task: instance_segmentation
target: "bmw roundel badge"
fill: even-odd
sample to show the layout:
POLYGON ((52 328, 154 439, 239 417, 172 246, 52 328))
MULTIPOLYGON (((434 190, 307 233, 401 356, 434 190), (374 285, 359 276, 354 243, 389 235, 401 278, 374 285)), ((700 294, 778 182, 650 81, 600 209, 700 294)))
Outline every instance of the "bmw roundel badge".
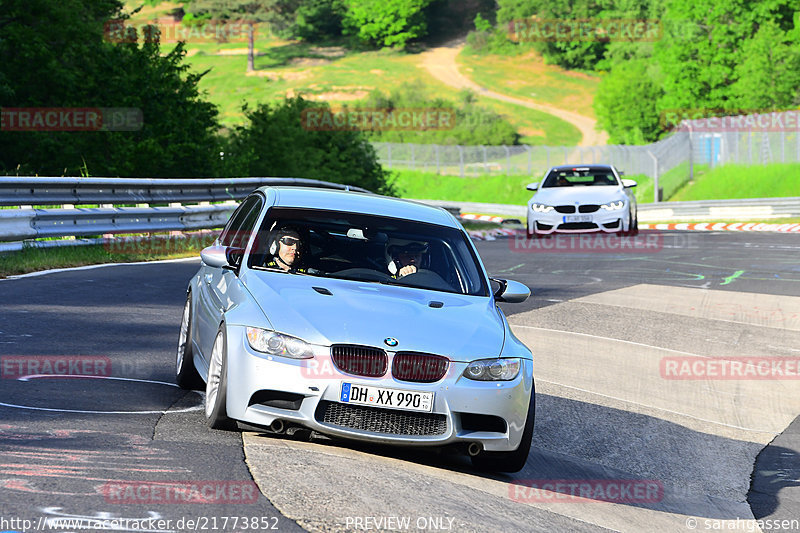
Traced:
POLYGON ((387 346, 391 347, 395 347, 399 344, 398 340, 392 337, 390 337, 385 339, 384 338, 384 342, 387 346))

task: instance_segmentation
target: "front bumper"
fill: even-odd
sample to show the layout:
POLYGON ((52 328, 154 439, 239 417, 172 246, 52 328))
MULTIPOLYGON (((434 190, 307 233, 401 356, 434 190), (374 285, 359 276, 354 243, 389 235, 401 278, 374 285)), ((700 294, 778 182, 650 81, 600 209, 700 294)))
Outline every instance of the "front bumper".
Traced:
POLYGON ((612 211, 601 209, 593 213, 584 214, 578 213, 569 215, 560 213, 555 210, 547 213, 540 213, 534 212, 529 203, 528 208, 527 222, 528 232, 545 235, 555 233, 616 233, 629 230, 629 207, 627 206, 621 209, 612 211), (569 216, 579 216, 588 218, 588 221, 574 222, 567 222, 569 216))
MULTIPOLYGON (((533 361, 525 358, 519 374, 514 380, 505 382, 485 382, 470 380, 462 375, 468 363, 451 362, 446 376, 435 383, 415 383, 396 380, 389 371, 382 378, 369 378, 344 374, 333 365, 328 347, 315 347, 315 360, 297 360, 255 353, 247 343, 244 326, 228 326, 227 413, 233 419, 261 426, 268 426, 275 420, 294 423, 328 435, 358 440, 400 445, 437 446, 460 443, 479 442, 486 451, 513 451, 518 447, 524 430, 530 398, 533 388, 533 361), (434 393, 432 414, 340 403, 340 390, 342 382, 383 388, 434 393), (280 408, 253 401, 273 392, 288 393, 298 400, 280 408)), ((389 369, 394 354, 389 352, 389 369)))

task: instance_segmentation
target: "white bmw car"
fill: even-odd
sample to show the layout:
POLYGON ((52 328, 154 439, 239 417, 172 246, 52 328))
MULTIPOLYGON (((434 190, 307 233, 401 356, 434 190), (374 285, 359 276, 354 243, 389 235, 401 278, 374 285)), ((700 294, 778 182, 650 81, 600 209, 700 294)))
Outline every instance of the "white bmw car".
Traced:
POLYGON ((527 185, 528 190, 537 191, 527 205, 527 237, 533 238, 556 233, 583 233, 596 232, 626 234, 636 234, 638 230, 637 203, 632 190, 637 184, 634 180, 624 179, 613 165, 593 165, 579 166, 565 165, 551 168, 541 182, 527 185))
POLYGON ((240 421, 282 432, 306 429, 337 437, 408 446, 457 446, 470 455, 476 468, 512 472, 524 467, 530 450, 534 419, 533 361, 531 351, 515 337, 497 302, 523 302, 531 291, 518 281, 490 279, 468 234, 453 215, 444 210, 409 201, 361 193, 298 188, 261 188, 243 200, 214 246, 202 250, 202 266, 189 284, 177 351, 177 383, 183 387, 206 389, 205 416, 211 428, 232 428, 240 421))

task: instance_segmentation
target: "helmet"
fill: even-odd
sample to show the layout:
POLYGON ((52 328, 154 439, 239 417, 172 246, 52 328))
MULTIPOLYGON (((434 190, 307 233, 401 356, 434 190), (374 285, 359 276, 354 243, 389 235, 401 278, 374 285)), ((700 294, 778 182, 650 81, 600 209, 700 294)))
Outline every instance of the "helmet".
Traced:
POLYGON ((292 237, 297 239, 301 242, 298 248, 298 252, 302 253, 303 240, 299 231, 295 228, 291 226, 285 226, 273 231, 270 237, 268 247, 268 251, 270 255, 274 256, 278 253, 279 247, 279 240, 284 237, 292 237))
POLYGON ((395 239, 390 239, 387 244, 385 254, 389 272, 394 275, 399 271, 400 265, 396 262, 401 254, 423 254, 422 261, 418 268, 427 268, 429 260, 427 253, 429 249, 428 243, 418 241, 414 241, 395 239))

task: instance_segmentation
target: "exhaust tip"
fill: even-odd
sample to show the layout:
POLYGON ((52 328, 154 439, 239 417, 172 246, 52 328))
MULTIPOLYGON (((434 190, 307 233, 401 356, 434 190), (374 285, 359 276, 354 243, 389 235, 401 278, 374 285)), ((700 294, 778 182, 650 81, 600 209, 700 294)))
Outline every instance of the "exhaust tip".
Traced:
POLYGON ((473 457, 476 456, 482 452, 483 448, 482 444, 477 442, 474 442, 470 443, 467 449, 469 456, 473 457))
POLYGON ((270 425, 270 428, 273 432, 278 433, 282 433, 285 431, 286 427, 283 421, 279 419, 275 419, 270 425))

